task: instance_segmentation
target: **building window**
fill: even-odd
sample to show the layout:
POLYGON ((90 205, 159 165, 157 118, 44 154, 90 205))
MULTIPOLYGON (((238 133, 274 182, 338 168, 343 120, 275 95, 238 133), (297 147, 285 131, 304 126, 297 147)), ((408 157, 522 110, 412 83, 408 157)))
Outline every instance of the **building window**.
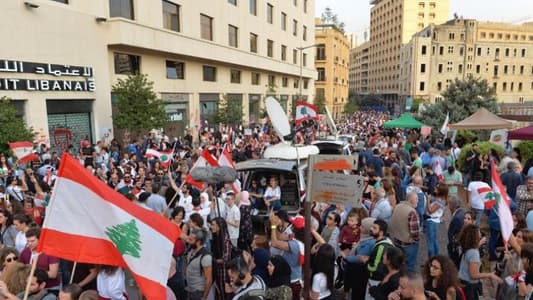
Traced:
POLYGON ((493 85, 493 89, 495 93, 497 90, 497 82, 494 82, 493 85))
POLYGON ((505 82, 503 82, 502 86, 502 90, 505 91, 507 91, 507 83, 505 82))
POLYGON ((267 55, 268 57, 272 57, 274 56, 273 51, 274 45, 274 41, 270 40, 267 40, 267 55))
POLYGON ((260 85, 260 73, 258 73, 252 72, 251 75, 251 84, 254 85, 260 85))
POLYGON ((180 31, 179 12, 179 6, 176 4, 167 1, 163 1, 163 28, 179 32, 180 31))
POLYGON ((436 3, 434 2, 430 2, 429 7, 430 5, 430 9, 435 9, 436 7, 436 3))
POLYGON ((453 33, 449 33, 449 40, 454 40, 455 34, 453 33))
POLYGON ((268 75, 268 86, 273 87, 277 86, 275 84, 275 76, 273 75, 268 75))
POLYGON ((422 91, 426 90, 425 89, 425 82, 420 82, 419 90, 422 91))
POLYGON ((240 84, 241 82, 241 72, 242 71, 233 69, 231 70, 230 71, 230 81, 231 83, 240 84))
POLYGON ((504 71, 503 72, 504 74, 508 74, 508 67, 506 64, 504 67, 504 71))
POLYGON ((284 31, 286 31, 287 23, 287 17, 286 13, 282 12, 281 15, 281 29, 284 31))
POLYGON ((305 53, 302 54, 303 66, 307 66, 307 54, 305 53))
POLYGON ((505 51, 505 56, 508 57, 509 57, 510 51, 509 47, 508 49, 507 47, 505 51))
POLYGON ((309 80, 307 79, 303 79, 303 87, 304 89, 308 89, 308 84, 309 80))
POLYGON ((231 5, 237 6, 237 0, 228 0, 228 3, 233 4, 231 5))
POLYGON ((493 74, 494 76, 498 76, 498 74, 499 68, 496 64, 493 69, 493 74))
POLYGON ((482 52, 482 48, 480 47, 478 47, 477 50, 477 56, 481 56, 482 52))
POLYGON ((298 88, 299 86, 299 80, 297 79, 295 79, 293 85, 294 88, 298 88))
POLYGON ((114 62, 115 74, 128 75, 140 74, 140 56, 126 54, 120 53, 114 53, 114 62))
POLYGON ((426 55, 427 51, 427 46, 425 45, 424 44, 421 48, 421 53, 422 55, 426 55))
POLYGON ((326 60, 326 48, 324 44, 321 44, 316 47, 316 60, 326 60))
POLYGON ((444 55, 444 48, 445 47, 441 46, 439 48, 439 53, 440 55, 444 55))
POLYGON ((460 64, 458 66, 458 73, 462 73, 463 71, 463 66, 464 65, 460 64))
POLYGON ((425 73, 426 71, 426 64, 421 64, 420 67, 420 71, 421 73, 425 73))
POLYGON ((306 41, 307 41, 307 27, 305 26, 303 26, 303 40, 306 41))
POLYGON ((438 82, 437 85, 437 90, 440 91, 442 90, 442 82, 438 82))
POLYGON ((480 70, 481 66, 480 65, 476 65, 476 73, 479 74, 481 69, 480 70))
POLYGON ((256 34, 250 33, 250 52, 257 53, 257 46, 258 36, 256 34))
POLYGON ((526 49, 522 49, 521 52, 521 56, 524 57, 526 56, 526 49))
POLYGON ((454 47, 453 46, 449 46, 448 49, 448 54, 453 54, 454 50, 454 47))
POLYGON ((257 16, 257 0, 249 0, 249 10, 250 14, 255 15, 253 16, 257 16))
POLYGON ((317 68, 318 77, 317 81, 326 81, 326 75, 325 68, 317 68))
POLYGON ((120 17, 133 20, 134 18, 133 4, 133 0, 109 0, 110 10, 110 17, 120 17))
POLYGON ((296 6, 297 6, 297 1, 299 0, 293 0, 293 5, 296 6))
POLYGON ((307 13, 307 10, 308 0, 303 0, 303 9, 304 13, 307 13))
POLYGON ((208 81, 215 82, 216 80, 216 67, 210 66, 205 66, 204 64, 203 69, 203 81, 208 81))
POLYGON ((238 46, 238 28, 234 26, 230 25, 228 25, 228 30, 229 46, 237 48, 238 46))
POLYGON ((69 4, 68 0, 51 0, 53 1, 65 4, 69 4))
POLYGON ((282 87, 288 87, 288 78, 286 77, 282 77, 282 87))
POLYGON ((523 85, 521 81, 519 84, 518 82, 518 91, 521 92, 523 88, 523 85))
POLYGON ((212 41, 213 39, 213 29, 212 24, 214 19, 204 14, 200 14, 201 20, 201 38, 204 39, 212 41))
POLYGON ((425 7, 425 3, 424 2, 420 2, 418 3, 419 9, 424 9, 425 7))
POLYGON ((282 61, 286 61, 287 59, 287 52, 286 54, 287 50, 287 46, 283 45, 281 47, 281 57, 282 61))
POLYGON ((171 61, 167 60, 166 63, 166 78, 169 79, 184 79, 184 71, 185 65, 183 62, 171 61))
POLYGON ((520 74, 523 75, 524 73, 524 67, 522 64, 520 67, 520 74))
POLYGON ((298 24, 297 20, 294 19, 293 22, 293 35, 296 36, 297 36, 298 32, 298 24))
POLYGON ((443 71, 443 64, 439 64, 438 67, 438 73, 442 73, 443 71))
POLYGON ((297 64, 298 62, 298 58, 297 60, 298 56, 297 49, 293 49, 293 64, 297 64))
POLYGON ((268 3, 267 4, 267 22, 271 24, 273 24, 273 5, 272 5, 268 3))

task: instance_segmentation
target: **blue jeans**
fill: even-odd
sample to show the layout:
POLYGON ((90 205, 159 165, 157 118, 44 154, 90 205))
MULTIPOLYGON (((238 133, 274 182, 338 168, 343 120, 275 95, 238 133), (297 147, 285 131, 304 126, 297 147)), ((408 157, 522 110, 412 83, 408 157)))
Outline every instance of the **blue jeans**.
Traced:
POLYGON ((489 259, 490 261, 494 261, 497 260, 496 249, 498 245, 497 245, 500 239, 501 239, 501 235, 500 231, 496 230, 495 230, 491 228, 490 230, 489 247, 489 259))
POLYGON ((481 220, 483 216, 484 210, 476 209, 472 209, 476 214, 476 219, 475 224, 479 229, 481 221, 481 220))
POLYGON ((434 222, 429 219, 428 218, 425 222, 425 229, 426 237, 428 252, 428 258, 429 258, 438 254, 439 253, 437 236, 439 223, 434 222))
POLYGON ((416 272, 417 270, 416 266, 417 258, 419 248, 419 244, 417 241, 416 243, 409 245, 401 246, 405 254, 406 258, 406 263, 408 272, 416 272))

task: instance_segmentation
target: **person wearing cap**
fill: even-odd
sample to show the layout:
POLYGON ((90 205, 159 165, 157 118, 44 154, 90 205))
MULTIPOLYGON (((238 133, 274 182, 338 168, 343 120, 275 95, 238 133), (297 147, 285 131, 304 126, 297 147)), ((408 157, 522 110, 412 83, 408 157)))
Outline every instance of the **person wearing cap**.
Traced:
POLYGON ((271 253, 276 253, 276 250, 281 251, 281 255, 288 263, 291 269, 291 288, 293 292, 293 300, 299 300, 301 292, 302 285, 301 281, 302 277, 302 266, 304 262, 304 232, 305 222, 303 217, 299 216, 291 219, 293 235, 293 238, 286 240, 282 239, 283 235, 277 230, 282 224, 281 219, 272 212, 270 216, 271 230, 271 253))
POLYGON ((207 299, 213 282, 212 270, 213 266, 212 265, 213 259, 211 254, 204 246, 207 239, 207 230, 203 228, 199 229, 192 229, 187 241, 192 250, 189 253, 185 273, 187 285, 186 289, 188 293, 188 300, 202 300, 207 299))

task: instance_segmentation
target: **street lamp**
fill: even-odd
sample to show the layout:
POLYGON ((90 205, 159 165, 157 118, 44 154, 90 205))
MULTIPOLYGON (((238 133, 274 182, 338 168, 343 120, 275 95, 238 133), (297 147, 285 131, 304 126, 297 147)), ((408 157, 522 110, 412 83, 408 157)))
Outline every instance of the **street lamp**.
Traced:
POLYGON ((322 44, 314 44, 304 47, 298 47, 297 50, 299 50, 300 54, 300 66, 299 87, 299 96, 301 102, 302 100, 302 96, 303 78, 303 50, 310 48, 316 47, 322 44))

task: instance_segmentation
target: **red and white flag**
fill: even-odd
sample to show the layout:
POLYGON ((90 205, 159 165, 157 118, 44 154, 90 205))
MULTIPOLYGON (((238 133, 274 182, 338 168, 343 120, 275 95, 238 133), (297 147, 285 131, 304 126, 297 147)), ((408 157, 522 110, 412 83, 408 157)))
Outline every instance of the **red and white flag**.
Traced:
MULTIPOLYGON (((232 168, 235 169, 235 165, 232 159, 232 155, 231 154, 228 150, 226 146, 223 151, 221 156, 219 157, 217 166, 227 166, 232 168)), ((231 186, 235 194, 239 193, 241 190, 241 184, 239 180, 236 180, 231 186)))
POLYGON ((497 167, 493 161, 491 161, 492 183, 493 197, 496 201, 496 208, 498 215, 500 223, 501 231, 504 243, 508 242, 513 230, 514 226, 513 220, 510 208, 511 204, 511 201, 507 194, 500 177, 497 171, 497 167))
POLYGON ((187 183, 192 185, 199 189, 203 189, 205 187, 204 186, 203 182, 195 181, 190 174, 190 173, 194 168, 199 167, 213 166, 217 164, 219 164, 218 163, 215 157, 209 152, 207 148, 204 148, 204 149, 193 166, 191 168, 186 176, 186 181, 187 183))
POLYGON ((149 158, 158 158, 160 162, 163 167, 168 167, 170 164, 172 160, 173 155, 173 151, 163 152, 152 149, 147 149, 146 153, 146 157, 149 158))
POLYGON ((26 162, 38 160, 40 158, 33 151, 33 144, 30 142, 24 141, 19 142, 9 143, 9 146, 13 153, 17 158, 20 163, 24 163, 26 162))
POLYGON ((58 175, 48 208, 37 251, 60 258, 84 263, 110 265, 130 269, 146 299, 166 299, 166 287, 174 243, 180 235, 180 230, 159 214, 147 210, 133 203, 89 173, 72 157, 66 154, 62 158, 58 175))
POLYGON ((318 120, 319 118, 318 114, 318 110, 316 106, 306 102, 301 101, 296 103, 295 121, 296 125, 298 125, 304 121, 310 119, 314 120, 318 120))

